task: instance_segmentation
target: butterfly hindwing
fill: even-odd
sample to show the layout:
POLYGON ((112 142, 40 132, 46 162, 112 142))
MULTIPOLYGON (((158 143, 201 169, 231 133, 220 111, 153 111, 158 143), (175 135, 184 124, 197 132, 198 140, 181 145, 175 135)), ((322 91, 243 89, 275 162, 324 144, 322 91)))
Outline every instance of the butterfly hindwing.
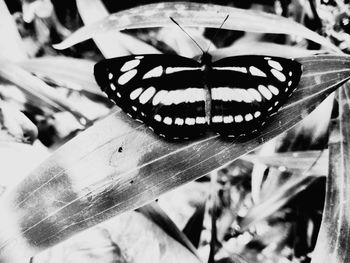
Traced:
POLYGON ((236 56, 222 59, 213 63, 212 68, 213 68, 208 77, 208 84, 211 88, 212 105, 211 110, 211 127, 220 134, 236 136, 247 134, 258 130, 265 121, 269 117, 276 113, 280 107, 292 93, 295 89, 300 79, 302 68, 298 62, 288 59, 274 57, 254 56, 236 56))
POLYGON ((162 55, 145 55, 129 56, 104 60, 96 64, 94 71, 95 77, 102 90, 106 92, 109 98, 134 118, 140 120, 149 126, 157 133, 161 135, 165 135, 169 138, 178 138, 191 137, 205 130, 206 126, 205 119, 205 92, 203 88, 201 65, 194 60, 188 58, 172 55, 162 55))

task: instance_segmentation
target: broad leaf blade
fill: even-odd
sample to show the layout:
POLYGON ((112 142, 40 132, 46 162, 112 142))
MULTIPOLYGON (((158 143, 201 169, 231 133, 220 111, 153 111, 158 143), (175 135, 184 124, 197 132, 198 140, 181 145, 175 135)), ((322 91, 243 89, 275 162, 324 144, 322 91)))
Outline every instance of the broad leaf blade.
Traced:
MULTIPOLYGON (((159 51, 153 47, 131 36, 119 32, 115 30, 98 35, 93 38, 96 44, 104 56, 104 57, 109 58, 113 57, 141 53, 145 54, 150 53, 159 53, 159 51)), ((82 19, 87 26, 110 15, 100 0, 76 0, 79 13, 82 19)))
POLYGON ((349 57, 333 56, 299 58, 305 68, 298 88, 281 110, 274 116, 257 137, 240 141, 232 141, 210 134, 197 140, 178 143, 164 141, 154 134, 146 127, 132 120, 120 111, 97 123, 63 146, 2 199, 1 210, 6 211, 0 219, 0 256, 7 257, 17 256, 16 252, 19 245, 30 245, 33 253, 35 248, 39 250, 57 243, 78 232, 125 211, 137 208, 155 199, 161 194, 204 175, 226 164, 248 152, 294 125, 310 112, 328 95, 350 78, 350 61, 349 57))
POLYGON ((145 5, 115 13, 95 24, 81 28, 60 44, 54 46, 58 49, 64 49, 95 36, 97 34, 111 30, 119 30, 140 28, 163 27, 175 26, 169 17, 173 17, 183 26, 191 26, 215 28, 219 27, 227 15, 230 15, 222 28, 232 30, 237 30, 255 32, 297 35, 309 39, 339 53, 339 49, 326 39, 298 23, 286 18, 271 14, 251 10, 247 10, 231 7, 209 4, 205 4, 182 2, 175 2, 169 3, 165 2, 161 3, 145 5))
POLYGON ((350 237, 349 224, 349 205, 347 201, 350 199, 350 178, 349 174, 350 168, 350 121, 350 102, 349 83, 340 89, 338 94, 339 110, 339 118, 333 120, 331 128, 329 147, 329 173, 327 180, 326 198, 322 222, 312 262, 322 263, 331 262, 338 263, 345 262, 349 262, 350 258, 349 241, 350 237))

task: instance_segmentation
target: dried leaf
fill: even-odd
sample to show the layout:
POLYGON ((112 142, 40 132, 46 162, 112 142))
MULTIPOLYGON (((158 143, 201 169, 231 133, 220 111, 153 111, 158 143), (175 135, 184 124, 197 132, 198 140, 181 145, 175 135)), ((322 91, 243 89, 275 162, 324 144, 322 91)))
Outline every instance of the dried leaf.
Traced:
POLYGON ((254 32, 284 34, 290 34, 309 39, 324 46, 333 51, 340 53, 339 49, 326 39, 302 25, 284 17, 262 12, 217 5, 182 2, 165 2, 154 4, 144 5, 115 13, 104 19, 94 24, 82 28, 73 33, 70 37, 59 44, 53 46, 58 49, 64 49, 95 36, 97 34, 111 30, 119 30, 140 28, 163 27, 175 26, 169 17, 173 17, 183 26, 218 28, 227 15, 230 15, 222 28, 232 30, 237 30, 254 32))
POLYGON ((271 117, 269 122, 256 137, 233 141, 210 134, 196 140, 180 142, 168 142, 154 134, 145 126, 129 118, 122 112, 118 111, 77 136, 58 150, 15 188, 3 198, 0 207, 4 212, 0 224, 0 244, 0 256, 9 258, 29 255, 61 241, 78 232, 123 212, 139 207, 155 199, 161 194, 202 176, 228 163, 255 148, 296 124, 309 113, 326 97, 350 78, 350 58, 343 56, 318 56, 299 59, 304 68, 298 88, 275 116, 271 117), (21 256, 16 252, 20 248, 24 250, 21 256), (32 251, 26 251, 25 247, 32 251))

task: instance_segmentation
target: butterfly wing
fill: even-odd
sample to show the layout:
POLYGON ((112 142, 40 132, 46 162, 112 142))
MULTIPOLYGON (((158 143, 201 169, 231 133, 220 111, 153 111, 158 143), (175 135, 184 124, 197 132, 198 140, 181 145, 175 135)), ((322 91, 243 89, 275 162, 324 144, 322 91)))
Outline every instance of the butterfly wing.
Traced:
POLYGON ((192 137, 196 136, 204 131, 206 127, 205 116, 205 105, 206 95, 203 86, 202 74, 200 64, 194 60, 180 56, 156 54, 157 55, 145 55, 129 56, 103 60, 95 65, 94 72, 97 83, 101 86, 102 90, 107 93, 108 97, 112 100, 125 112, 134 118, 143 122, 154 130, 155 132, 168 138, 179 138, 192 137))
POLYGON ((296 88, 299 82, 302 71, 302 65, 294 60, 275 57, 253 56, 237 56, 222 59, 213 63, 213 70, 209 73, 208 80, 208 84, 211 88, 212 103, 211 112, 211 127, 217 132, 221 134, 234 136, 245 135, 258 130, 268 117, 274 115, 296 88))

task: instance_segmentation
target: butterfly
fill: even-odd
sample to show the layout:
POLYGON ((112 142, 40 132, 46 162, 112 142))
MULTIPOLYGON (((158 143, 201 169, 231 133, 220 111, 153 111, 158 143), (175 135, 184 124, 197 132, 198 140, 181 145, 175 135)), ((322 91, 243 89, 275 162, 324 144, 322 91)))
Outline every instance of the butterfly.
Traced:
POLYGON ((270 116, 274 115, 297 87, 302 73, 302 65, 296 61, 284 58, 253 55, 236 56, 228 57, 213 62, 210 54, 204 52, 200 61, 176 55, 154 54, 126 56, 103 60, 97 63, 94 68, 95 79, 101 88, 115 104, 131 117, 144 123, 159 135, 171 139, 181 139, 192 138, 204 133, 209 129, 221 135, 234 137, 257 132, 270 116))

